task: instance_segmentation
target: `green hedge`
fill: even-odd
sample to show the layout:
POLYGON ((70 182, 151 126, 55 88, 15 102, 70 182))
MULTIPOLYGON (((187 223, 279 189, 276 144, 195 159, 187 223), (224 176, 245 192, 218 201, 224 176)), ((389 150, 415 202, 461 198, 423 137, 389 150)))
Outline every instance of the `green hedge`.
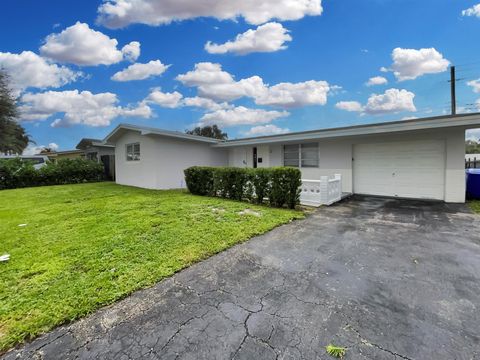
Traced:
POLYGON ((300 170, 296 168, 284 167, 262 168, 253 169, 229 167, 207 167, 196 166, 188 168, 184 171, 187 188, 192 194, 199 195, 217 196, 230 199, 251 201, 260 204, 264 203, 266 197, 270 206, 279 207, 287 206, 293 209, 299 202, 300 195, 301 175, 300 170))
POLYGON ((103 164, 88 160, 80 159, 65 159, 59 160, 55 163, 49 162, 44 166, 36 170, 32 163, 18 158, 11 159, 0 159, 0 189, 7 189, 39 186, 91 182, 104 180, 104 171, 103 164))

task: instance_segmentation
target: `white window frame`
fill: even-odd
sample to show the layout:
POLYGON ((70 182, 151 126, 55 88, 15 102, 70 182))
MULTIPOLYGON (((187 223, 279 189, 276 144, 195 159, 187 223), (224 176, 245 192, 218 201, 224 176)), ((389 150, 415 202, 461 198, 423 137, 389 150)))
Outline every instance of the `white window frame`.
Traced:
POLYGON ((127 162, 134 161, 140 161, 141 157, 141 149, 139 141, 134 143, 129 143, 125 145, 125 149, 126 159, 127 162), (135 152, 135 146, 138 145, 138 152, 135 152), (129 151, 129 147, 131 147, 131 151, 129 151), (130 158, 129 155, 129 154, 131 154, 130 158))
MULTIPOLYGON (((283 161, 283 165, 286 166, 302 168, 318 168, 320 159, 318 151, 319 147, 318 143, 314 142, 316 143, 311 143, 287 144, 283 145, 282 152, 283 161), (298 166, 294 165, 285 165, 285 146, 295 146, 293 145, 298 146, 298 166), (302 146, 306 146, 309 145, 315 145, 315 146, 317 153, 317 157, 316 159, 302 159, 302 146), (316 165, 312 166, 306 166, 302 164, 302 160, 316 160, 316 165)), ((295 152, 290 152, 293 153, 295 152)))

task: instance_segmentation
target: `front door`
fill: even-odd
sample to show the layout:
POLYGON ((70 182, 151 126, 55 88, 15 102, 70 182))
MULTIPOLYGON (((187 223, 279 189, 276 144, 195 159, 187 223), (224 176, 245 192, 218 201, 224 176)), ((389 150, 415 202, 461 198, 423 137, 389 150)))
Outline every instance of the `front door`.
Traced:
POLYGON ((257 168, 257 147, 254 147, 253 150, 253 168, 257 168))

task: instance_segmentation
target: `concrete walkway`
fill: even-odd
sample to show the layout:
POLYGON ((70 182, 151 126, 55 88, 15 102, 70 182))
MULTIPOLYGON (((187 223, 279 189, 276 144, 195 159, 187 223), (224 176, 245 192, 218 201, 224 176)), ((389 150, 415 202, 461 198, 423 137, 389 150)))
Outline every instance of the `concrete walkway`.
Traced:
POLYGON ((315 359, 330 359, 323 348, 330 343, 348 347, 346 359, 480 359, 480 217, 470 214, 464 206, 369 198, 355 198, 328 208, 321 208, 305 220, 281 227, 193 266, 151 288, 139 292, 78 322, 62 327, 22 347, 3 355, 7 359, 315 359))

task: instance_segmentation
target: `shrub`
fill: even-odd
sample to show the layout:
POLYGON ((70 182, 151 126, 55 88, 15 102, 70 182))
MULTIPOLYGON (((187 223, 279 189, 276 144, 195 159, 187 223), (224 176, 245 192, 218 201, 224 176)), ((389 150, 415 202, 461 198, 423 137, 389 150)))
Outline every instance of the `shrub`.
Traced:
POLYGON ((270 179, 271 185, 269 189, 268 198, 271 205, 275 207, 280 207, 287 202, 287 183, 284 171, 281 170, 284 168, 271 168, 270 171, 270 179))
POLYGON ((254 198, 255 202, 259 204, 263 203, 264 198, 268 196, 270 192, 271 182, 271 169, 267 168, 258 168, 256 169, 252 169, 250 176, 250 180, 253 188, 254 198))
POLYGON ((241 200, 247 197, 246 193, 246 189, 249 176, 247 169, 231 167, 220 167, 215 169, 213 173, 214 185, 214 193, 221 197, 226 198, 237 200, 241 200))
POLYGON ((244 200, 253 201, 260 204, 263 203, 265 197, 268 197, 271 206, 280 207, 286 206, 293 208, 299 203, 301 179, 301 174, 300 169, 284 167, 251 169, 230 167, 200 167, 196 166, 184 170, 185 178, 188 190, 193 194, 202 195, 218 196, 235 200, 244 200))
POLYGON ((301 180, 301 172, 298 168, 286 167, 282 168, 285 177, 284 182, 286 184, 286 188, 285 188, 287 196, 286 197, 286 203, 289 208, 293 209, 299 203, 300 199, 302 181, 301 180))
POLYGON ((213 194, 214 177, 213 174, 214 168, 212 167, 193 166, 184 170, 186 184, 188 189, 192 194, 199 195, 207 195, 212 196, 213 194))
POLYGON ((104 179, 104 169, 102 164, 92 161, 81 159, 59 159, 57 163, 49 162, 44 166, 38 169, 34 168, 32 163, 18 158, 0 160, 0 189, 5 189, 26 187, 48 185, 52 185, 100 181, 104 179))
POLYGON ((78 159, 63 159, 59 160, 55 163, 50 162, 45 166, 38 170, 41 177, 46 184, 62 184, 77 183, 103 180, 104 176, 104 169, 102 164, 94 161, 87 160, 76 158, 78 159))

